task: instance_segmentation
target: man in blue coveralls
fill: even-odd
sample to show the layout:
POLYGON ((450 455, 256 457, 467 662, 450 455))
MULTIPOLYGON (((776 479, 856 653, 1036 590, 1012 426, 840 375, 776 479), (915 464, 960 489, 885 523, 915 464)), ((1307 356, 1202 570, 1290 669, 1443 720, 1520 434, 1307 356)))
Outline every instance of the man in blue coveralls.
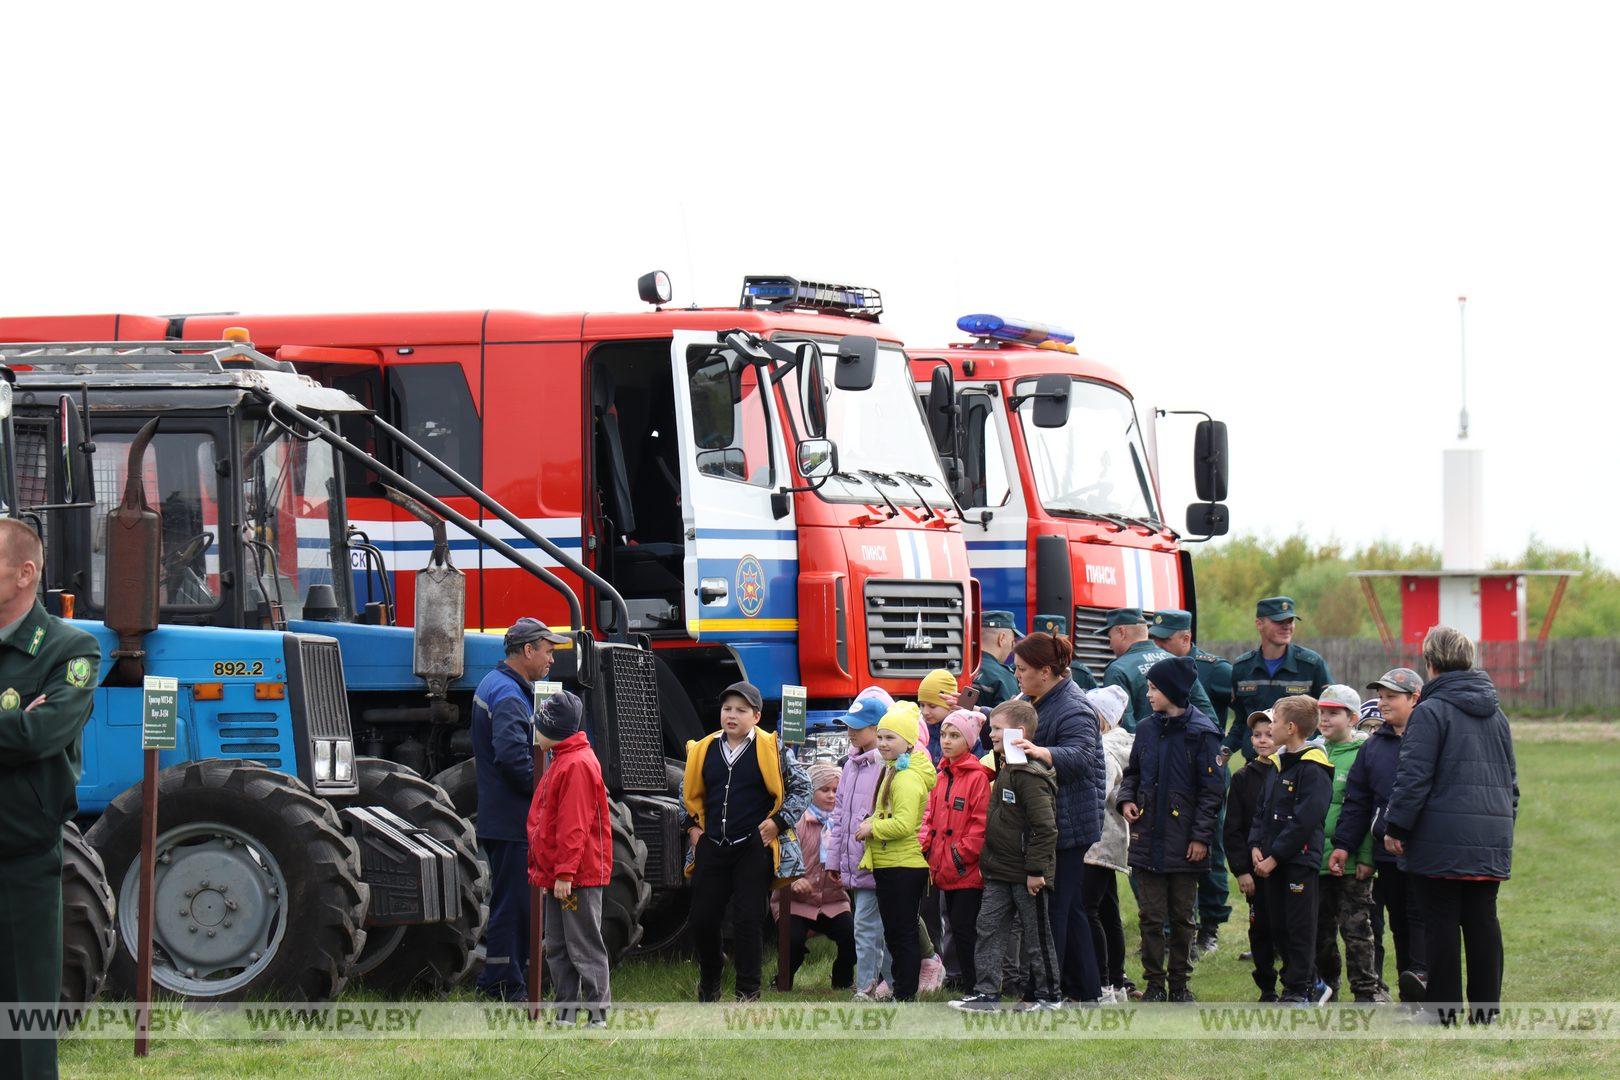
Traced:
POLYGON ((483 996, 510 1001, 527 1000, 525 972, 529 950, 529 896, 526 822, 534 789, 533 745, 534 683, 549 674, 556 646, 569 641, 536 619, 525 617, 513 624, 504 637, 505 659, 484 677, 475 691, 470 725, 478 797, 477 838, 490 867, 491 890, 486 931, 486 961, 476 987, 483 996))

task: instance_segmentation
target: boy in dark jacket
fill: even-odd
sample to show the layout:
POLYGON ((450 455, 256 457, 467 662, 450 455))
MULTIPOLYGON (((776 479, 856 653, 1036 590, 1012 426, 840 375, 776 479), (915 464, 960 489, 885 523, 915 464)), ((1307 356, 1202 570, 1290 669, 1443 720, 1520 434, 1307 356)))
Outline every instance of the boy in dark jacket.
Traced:
POLYGON ((1280 699, 1273 707, 1273 735, 1279 743, 1275 771, 1267 776, 1249 838, 1253 871, 1263 881, 1275 952, 1282 958, 1283 1003, 1325 1003, 1332 990, 1316 976, 1315 965, 1317 888, 1324 841, 1323 825, 1332 799, 1333 768, 1320 742, 1314 739, 1318 716, 1316 701, 1301 694, 1280 699))
POLYGON ((994 1010, 1000 1003, 1005 953, 1013 931, 1014 915, 1021 929, 1023 956, 1032 1008, 1053 1009, 1061 1007, 1058 960, 1049 922, 1048 900, 1056 870, 1058 831, 1056 816, 1057 780, 1053 769, 1032 758, 1023 764, 1007 764, 1004 731, 1021 728, 1026 741, 1034 735, 1039 721, 1036 709, 1026 701, 1016 700, 1000 704, 989 717, 997 772, 991 792, 979 865, 984 891, 978 922, 975 961, 977 984, 967 997, 949 1002, 953 1007, 970 1010, 994 1010))
POLYGON ((547 699, 534 718, 541 747, 552 755, 532 802, 527 824, 530 883, 544 891, 545 958, 555 979, 556 1019, 571 1024, 577 1019, 572 1004, 585 1004, 588 1021, 592 1027, 606 1026, 605 1009, 610 1000, 609 963, 602 932, 602 901, 613 867, 611 822, 606 792, 597 758, 581 726, 583 707, 579 697, 562 690, 547 699))
POLYGON ((1155 663, 1147 672, 1149 700, 1155 711, 1139 723, 1116 803, 1131 827, 1128 861, 1137 880, 1145 982, 1143 1002, 1194 1002, 1188 983, 1192 969, 1192 944, 1197 931, 1195 911, 1198 880, 1208 868, 1225 787, 1217 760, 1221 735, 1213 720, 1189 703, 1189 693, 1197 681, 1196 662, 1190 657, 1171 657, 1155 663), (1166 919, 1169 923, 1169 998, 1166 994, 1166 919))
POLYGON ((1253 862, 1248 836, 1256 816, 1260 798, 1267 775, 1276 771, 1273 759, 1272 710, 1253 712, 1248 718, 1250 741, 1256 755, 1234 774, 1229 786, 1224 838, 1229 865, 1249 908, 1248 936, 1253 965, 1252 976, 1261 993, 1260 1002, 1277 1001, 1275 954, 1272 944, 1270 919, 1263 889, 1258 888, 1253 873, 1253 862))

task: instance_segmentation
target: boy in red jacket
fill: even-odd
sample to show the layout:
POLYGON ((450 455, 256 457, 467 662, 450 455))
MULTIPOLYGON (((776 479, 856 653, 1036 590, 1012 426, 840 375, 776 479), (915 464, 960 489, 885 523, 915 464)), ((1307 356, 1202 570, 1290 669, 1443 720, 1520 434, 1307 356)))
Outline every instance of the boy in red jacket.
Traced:
POLYGON ((939 779, 931 791, 922 839, 934 887, 940 892, 953 938, 963 985, 971 991, 978 983, 974 956, 977 944, 977 923, 983 896, 983 882, 978 861, 984 845, 986 819, 993 773, 974 754, 984 717, 975 711, 955 710, 940 722, 939 739, 942 756, 939 768, 939 779))
POLYGON ((613 867, 611 822, 605 787, 597 759, 581 727, 583 708, 578 697, 562 690, 547 699, 535 716, 535 729, 542 747, 552 755, 532 802, 527 823, 530 882, 547 892, 544 903, 544 954, 555 980, 556 1020, 572 1025, 582 1004, 591 1027, 606 1027, 606 1006, 611 1000, 608 961, 602 931, 602 898, 613 867))

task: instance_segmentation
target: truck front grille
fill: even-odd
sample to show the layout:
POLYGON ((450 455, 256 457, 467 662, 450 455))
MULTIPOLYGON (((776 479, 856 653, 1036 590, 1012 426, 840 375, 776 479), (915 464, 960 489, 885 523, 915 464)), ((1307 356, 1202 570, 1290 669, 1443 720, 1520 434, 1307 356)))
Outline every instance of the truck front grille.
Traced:
POLYGON ((865 584, 865 600, 868 659, 873 676, 887 678, 920 677, 933 669, 942 668, 961 675, 965 660, 965 605, 962 585, 958 582, 887 580, 872 579, 865 584))
POLYGON ((1107 638, 1101 635, 1101 630, 1110 609, 1091 607, 1076 607, 1073 620, 1074 634, 1072 641, 1076 659, 1089 671, 1100 685, 1107 668, 1115 658, 1107 638))

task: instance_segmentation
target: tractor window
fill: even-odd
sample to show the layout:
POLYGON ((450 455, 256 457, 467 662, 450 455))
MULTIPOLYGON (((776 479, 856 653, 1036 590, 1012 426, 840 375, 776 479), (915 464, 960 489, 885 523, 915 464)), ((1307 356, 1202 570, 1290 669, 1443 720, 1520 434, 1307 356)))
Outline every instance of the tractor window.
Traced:
POLYGON ((348 574, 334 571, 347 568, 342 539, 342 506, 333 449, 324 442, 293 439, 283 428, 257 419, 243 423, 242 489, 244 530, 243 575, 251 605, 265 598, 281 603, 289 620, 303 618, 312 586, 332 585, 339 619, 347 617, 348 574))
POLYGON ((765 396, 761 391, 757 366, 750 364, 735 368, 725 353, 714 353, 687 361, 694 435, 697 451, 697 469, 705 474, 767 488, 772 482, 772 459, 765 396))
MULTIPOLYGON (((221 521, 214 440, 206 433, 158 432, 147 451, 143 481, 147 502, 162 513, 160 603, 167 609, 204 610, 217 606, 220 597, 219 534, 221 521)), ((128 469, 128 452, 134 433, 97 433, 93 460, 96 506, 92 525, 91 590, 92 606, 104 607, 107 515, 121 502, 128 469)))
MULTIPOLYGON (((460 364, 407 364, 388 369, 397 415, 396 424, 404 433, 472 483, 482 487, 481 463, 482 451, 481 422, 460 364)), ((420 462, 410 457, 399 471, 434 495, 460 495, 461 491, 420 462)))

